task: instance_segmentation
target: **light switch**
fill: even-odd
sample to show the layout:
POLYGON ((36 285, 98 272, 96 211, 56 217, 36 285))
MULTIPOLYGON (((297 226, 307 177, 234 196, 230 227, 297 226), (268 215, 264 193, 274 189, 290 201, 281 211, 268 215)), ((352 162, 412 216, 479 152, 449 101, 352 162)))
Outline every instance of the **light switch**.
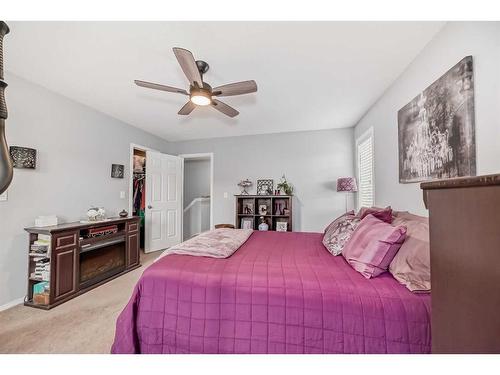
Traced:
POLYGON ((224 198, 227 199, 228 197, 228 192, 224 192, 224 198))
POLYGON ((125 191, 120 191, 120 197, 121 199, 125 199, 125 191))

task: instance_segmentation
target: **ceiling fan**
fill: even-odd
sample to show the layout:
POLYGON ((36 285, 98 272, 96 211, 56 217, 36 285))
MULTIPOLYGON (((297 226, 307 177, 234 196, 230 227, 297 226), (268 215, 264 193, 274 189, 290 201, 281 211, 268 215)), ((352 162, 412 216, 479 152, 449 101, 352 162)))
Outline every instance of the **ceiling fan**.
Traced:
POLYGON ((232 96, 251 93, 257 91, 257 83, 253 80, 244 81, 224 85, 213 88, 207 83, 203 81, 203 75, 208 71, 209 66, 205 61, 195 60, 193 55, 189 50, 175 47, 173 51, 184 73, 188 79, 190 84, 189 91, 182 89, 173 87, 139 80, 134 80, 135 84, 142 87, 181 94, 189 96, 190 100, 182 107, 178 113, 180 115, 188 115, 198 106, 211 106, 229 117, 236 117, 239 113, 237 110, 217 99, 217 97, 232 96))

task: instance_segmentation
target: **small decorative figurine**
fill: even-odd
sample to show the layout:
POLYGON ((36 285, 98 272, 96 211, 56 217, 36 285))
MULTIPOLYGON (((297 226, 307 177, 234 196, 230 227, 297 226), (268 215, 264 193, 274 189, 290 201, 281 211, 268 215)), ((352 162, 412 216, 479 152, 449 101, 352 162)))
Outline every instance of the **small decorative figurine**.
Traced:
POLYGON ((94 208, 90 208, 87 212, 87 216, 89 221, 101 221, 105 219, 105 215, 106 213, 104 209, 103 208, 93 207, 94 208))
POLYGON ((128 212, 124 209, 120 212, 119 211, 119 216, 122 218, 124 218, 128 216, 128 212))
POLYGON ((240 195, 249 195, 247 188, 251 187, 254 184, 248 179, 244 179, 246 180, 241 180, 238 184, 239 187, 243 189, 240 193, 240 195))

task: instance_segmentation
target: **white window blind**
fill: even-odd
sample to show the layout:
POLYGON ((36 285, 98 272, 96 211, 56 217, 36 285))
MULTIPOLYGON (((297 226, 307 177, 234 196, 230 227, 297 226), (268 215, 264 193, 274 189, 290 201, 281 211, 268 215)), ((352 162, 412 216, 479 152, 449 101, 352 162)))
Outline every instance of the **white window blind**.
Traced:
POLYGON ((358 201, 359 207, 365 206, 370 207, 374 205, 374 166, 373 143, 373 136, 370 130, 369 134, 361 137, 357 143, 358 176, 358 201))

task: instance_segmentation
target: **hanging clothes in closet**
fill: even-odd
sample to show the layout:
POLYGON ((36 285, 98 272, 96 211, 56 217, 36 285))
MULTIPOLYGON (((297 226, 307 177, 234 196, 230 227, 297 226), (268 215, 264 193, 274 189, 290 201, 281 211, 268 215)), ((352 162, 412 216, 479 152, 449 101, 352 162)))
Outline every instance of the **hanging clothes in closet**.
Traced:
POLYGON ((139 174, 134 173, 134 185, 133 210, 133 214, 140 216, 141 211, 144 211, 145 207, 145 178, 143 173, 139 174))

